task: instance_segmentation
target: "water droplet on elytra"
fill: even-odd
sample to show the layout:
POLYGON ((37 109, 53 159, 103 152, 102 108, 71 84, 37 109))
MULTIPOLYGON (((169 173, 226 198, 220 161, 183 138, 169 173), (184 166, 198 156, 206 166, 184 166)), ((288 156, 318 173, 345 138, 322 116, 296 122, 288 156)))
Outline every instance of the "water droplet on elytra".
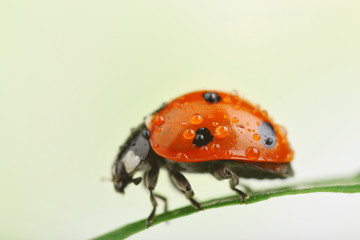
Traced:
POLYGON ((253 133, 253 138, 255 141, 259 141, 261 137, 259 134, 255 133, 254 135, 253 133))
POLYGON ((228 103, 232 102, 231 101, 230 97, 225 97, 224 100, 224 102, 228 103))
POLYGON ((218 122, 212 122, 212 126, 216 127, 220 124, 218 122))
POLYGON ((257 148, 253 147, 248 147, 245 152, 246 157, 250 160, 258 160, 260 155, 260 151, 257 148))
POLYGON ((215 137, 218 138, 224 138, 229 135, 229 128, 225 126, 218 126, 215 130, 215 137))
POLYGON ((163 116, 158 116, 160 115, 156 116, 153 120, 153 123, 156 125, 160 125, 164 123, 165 120, 163 116))
POLYGON ((220 149, 220 145, 218 144, 212 143, 214 144, 211 144, 210 148, 213 149, 220 149))
POLYGON ((190 121, 192 124, 197 125, 202 123, 203 122, 203 118, 202 117, 200 114, 195 114, 191 117, 190 121))
POLYGON ((196 135, 195 131, 191 129, 186 129, 185 131, 184 129, 183 136, 185 139, 193 139, 196 135))
POLYGON ((232 120, 233 123, 238 123, 239 121, 240 120, 236 117, 233 117, 232 120))

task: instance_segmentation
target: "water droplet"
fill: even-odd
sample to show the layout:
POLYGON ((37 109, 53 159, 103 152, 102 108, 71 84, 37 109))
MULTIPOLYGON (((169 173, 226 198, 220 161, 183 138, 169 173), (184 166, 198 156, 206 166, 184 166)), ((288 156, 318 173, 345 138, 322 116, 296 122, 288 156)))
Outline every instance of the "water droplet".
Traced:
POLYGON ((155 116, 154 120, 153 118, 153 123, 156 125, 160 125, 164 123, 165 120, 163 116, 155 116))
POLYGON ((241 106, 239 105, 235 105, 234 108, 236 110, 240 110, 241 108, 241 106))
POLYGON ((195 114, 191 117, 190 121, 192 124, 197 125, 202 123, 203 122, 203 118, 202 117, 200 114, 195 114))
POLYGON ((218 122, 212 122, 212 126, 216 127, 220 124, 218 122))
POLYGON ((224 102, 229 103, 231 103, 231 101, 230 97, 225 97, 224 100, 224 102))
POLYGON ((249 132, 251 132, 251 129, 249 128, 246 130, 249 132))
POLYGON ((260 126, 260 122, 258 120, 256 123, 257 126, 260 126))
POLYGON ((196 135, 195 131, 191 129, 186 129, 185 131, 184 129, 183 136, 185 139, 193 139, 196 135))
POLYGON ((211 144, 210 148, 213 149, 220 149, 220 145, 218 144, 212 143, 214 144, 211 144))
POLYGON ((257 148, 253 147, 248 147, 245 152, 246 157, 250 160, 258 160, 259 156, 260 156, 260 152, 257 148))
POLYGON ((208 147, 207 146, 203 146, 199 148, 201 149, 199 150, 203 150, 208 151, 208 147))
POLYGON ((155 143, 153 146, 153 148, 158 148, 159 146, 159 144, 155 143))
POLYGON ((261 112, 264 117, 267 117, 268 116, 268 112, 266 110, 262 110, 261 112))
POLYGON ((254 135, 253 133, 253 138, 255 141, 259 141, 261 137, 259 134, 255 133, 254 135))
POLYGON ((218 138, 224 138, 229 135, 229 128, 225 126, 218 126, 215 130, 215 137, 218 138))
POLYGON ((181 123, 182 128, 183 127, 186 127, 187 125, 187 121, 186 123, 185 121, 181 123))
POLYGON ((224 116, 224 118, 229 119, 230 117, 231 116, 227 113, 225 113, 224 116))
POLYGON ((207 117, 210 119, 214 118, 214 115, 213 114, 209 114, 207 117))
POLYGON ((233 123, 238 123, 239 121, 240 120, 236 117, 233 117, 232 120, 233 123))
POLYGON ((163 128, 161 127, 160 127, 156 129, 157 134, 158 133, 162 132, 163 128))
POLYGON ((245 128, 246 127, 242 124, 238 124, 237 126, 241 128, 245 128))

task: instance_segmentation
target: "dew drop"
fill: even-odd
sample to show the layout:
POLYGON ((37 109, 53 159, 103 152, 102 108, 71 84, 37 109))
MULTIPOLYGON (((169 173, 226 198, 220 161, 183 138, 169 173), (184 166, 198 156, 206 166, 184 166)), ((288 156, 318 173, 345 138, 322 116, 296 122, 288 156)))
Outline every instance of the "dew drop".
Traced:
POLYGON ((230 117, 231 116, 227 113, 225 113, 224 116, 224 118, 229 119, 230 117))
POLYGON ((215 130, 215 137, 218 138, 224 138, 229 135, 229 128, 225 126, 218 126, 215 130))
POLYGON ((186 127, 187 126, 187 122, 183 121, 181 124, 182 127, 186 127))
POLYGON ((239 105, 235 105, 234 108, 236 110, 240 110, 241 108, 241 106, 239 105))
POLYGON ((233 123, 238 123, 239 121, 240 120, 236 117, 233 117, 232 120, 233 123))
POLYGON ((253 133, 253 138, 255 141, 259 141, 261 137, 259 134, 255 133, 254 135, 253 133))
POLYGON ((157 125, 162 125, 163 124, 165 120, 163 116, 156 116, 153 121, 154 124, 157 125))
POLYGON ((212 143, 214 144, 211 144, 210 148, 213 149, 220 149, 220 145, 218 144, 212 143))
POLYGON ((210 119, 214 118, 214 115, 213 114, 209 114, 207 117, 210 119))
POLYGON ((159 146, 159 144, 155 143, 153 146, 153 148, 158 148, 159 146))
POLYGON ((250 160, 258 160, 259 156, 260 156, 260 152, 257 148, 253 147, 248 147, 245 152, 246 157, 250 160))
POLYGON ((195 114, 191 117, 190 121, 192 124, 197 125, 202 123, 203 122, 203 118, 202 117, 200 114, 195 114))
POLYGON ((225 97, 224 100, 224 102, 229 103, 231 103, 231 101, 230 97, 225 97))
POLYGON ((196 135, 195 131, 191 129, 186 129, 185 131, 184 129, 183 136, 185 139, 193 139, 196 135))
POLYGON ((163 128, 161 127, 160 127, 156 129, 157 134, 158 133, 162 132, 163 128))
POLYGON ((218 122, 212 122, 212 126, 216 127, 220 124, 218 122))

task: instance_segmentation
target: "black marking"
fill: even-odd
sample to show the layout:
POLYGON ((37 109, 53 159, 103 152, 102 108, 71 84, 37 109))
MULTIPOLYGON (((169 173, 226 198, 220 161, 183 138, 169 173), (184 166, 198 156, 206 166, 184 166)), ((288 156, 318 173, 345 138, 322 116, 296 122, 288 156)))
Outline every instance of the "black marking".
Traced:
POLYGON ((149 139, 150 137, 150 131, 148 129, 144 128, 142 131, 142 135, 145 139, 149 139))
POLYGON ((148 154, 150 150, 150 144, 147 138, 143 135, 144 130, 147 130, 143 123, 139 127, 135 128, 133 128, 132 132, 128 138, 125 142, 120 148, 120 152, 118 154, 116 162, 117 161, 121 161, 122 158, 126 155, 128 151, 133 151, 135 155, 139 156, 141 161, 144 161, 148 154))
POLYGON ((210 103, 216 103, 222 100, 221 99, 221 98, 217 93, 213 92, 207 92, 202 95, 205 101, 209 102, 210 103))
POLYGON ((271 138, 266 138, 265 143, 265 144, 270 146, 271 144, 272 146, 273 140, 272 138, 271 138))
POLYGON ((204 146, 208 144, 212 141, 214 136, 211 135, 210 131, 206 128, 202 128, 204 127, 197 129, 195 139, 194 137, 193 144, 198 147, 204 146))
POLYGON ((263 145, 267 148, 273 148, 276 144, 277 139, 276 138, 276 134, 272 125, 268 122, 263 121, 259 127, 259 132, 261 137, 261 141, 263 145))

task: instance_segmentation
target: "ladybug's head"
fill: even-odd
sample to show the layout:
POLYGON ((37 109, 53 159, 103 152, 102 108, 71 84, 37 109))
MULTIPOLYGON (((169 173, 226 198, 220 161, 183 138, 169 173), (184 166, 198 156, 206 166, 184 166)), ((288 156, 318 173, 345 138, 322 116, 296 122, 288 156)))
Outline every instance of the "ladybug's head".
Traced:
POLYGON ((129 183, 133 183, 136 185, 140 183, 142 179, 141 177, 133 178, 132 174, 128 174, 122 161, 118 161, 114 163, 112 170, 112 180, 114 184, 114 187, 117 192, 124 193, 124 190, 129 183))
POLYGON ((138 170, 140 168, 145 166, 146 159, 150 150, 150 145, 148 140, 149 136, 149 131, 145 127, 143 123, 140 126, 132 130, 130 135, 123 145, 121 147, 112 169, 112 179, 116 191, 123 193, 126 186, 130 183, 139 184, 142 179, 141 177, 133 178, 133 176, 138 170))

